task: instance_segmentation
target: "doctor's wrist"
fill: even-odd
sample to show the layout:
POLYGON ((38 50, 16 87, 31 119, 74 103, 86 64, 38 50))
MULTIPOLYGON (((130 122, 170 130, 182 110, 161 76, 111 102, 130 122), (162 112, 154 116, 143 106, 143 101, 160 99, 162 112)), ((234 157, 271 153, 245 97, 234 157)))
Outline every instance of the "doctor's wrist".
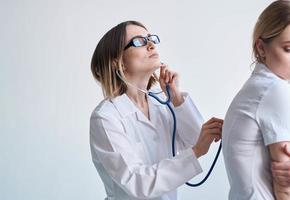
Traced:
POLYGON ((198 159, 201 155, 202 157, 202 154, 200 150, 197 146, 193 146, 195 147, 192 147, 193 152, 198 159))
POLYGON ((184 102, 184 98, 182 94, 180 93, 176 94, 173 94, 172 103, 174 106, 174 107, 178 107, 179 106, 184 102))

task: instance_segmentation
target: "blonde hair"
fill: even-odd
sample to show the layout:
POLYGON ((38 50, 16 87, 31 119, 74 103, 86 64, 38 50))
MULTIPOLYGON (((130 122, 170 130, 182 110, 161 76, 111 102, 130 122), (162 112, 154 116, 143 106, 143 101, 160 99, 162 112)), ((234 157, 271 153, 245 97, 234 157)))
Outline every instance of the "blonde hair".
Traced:
MULTIPOLYGON (((126 33, 126 27, 129 25, 134 25, 139 26, 147 30, 145 26, 139 22, 135 21, 126 21, 121 23, 114 27, 105 34, 98 43, 91 60, 91 70, 94 77, 99 83, 101 83, 103 94, 105 98, 113 98, 117 96, 121 95, 127 91, 127 85, 121 79, 117 74, 117 69, 120 75, 125 79, 123 69, 123 54, 125 45, 126 33)), ((155 74, 153 74, 148 83, 147 89, 150 89, 153 84, 156 83, 157 78, 155 74)))
POLYGON ((263 58, 259 53, 256 44, 259 39, 266 43, 269 43, 283 31, 290 23, 290 1, 288 0, 277 0, 279 1, 275 1, 268 6, 261 14, 258 19, 255 26, 253 34, 253 55, 256 62, 260 62, 263 63, 263 58))

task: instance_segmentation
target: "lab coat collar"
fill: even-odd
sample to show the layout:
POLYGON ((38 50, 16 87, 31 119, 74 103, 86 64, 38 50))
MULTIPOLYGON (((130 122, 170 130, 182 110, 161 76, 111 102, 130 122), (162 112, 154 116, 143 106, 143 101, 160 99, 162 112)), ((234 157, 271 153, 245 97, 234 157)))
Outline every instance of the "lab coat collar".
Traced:
POLYGON ((125 93, 111 100, 114 105, 122 117, 125 117, 132 114, 137 112, 138 111, 137 107, 134 104, 125 93))
MULTIPOLYGON (((157 117, 156 114, 156 110, 159 110, 158 106, 164 106, 157 101, 151 97, 147 95, 149 109, 150 121, 145 117, 145 116, 136 106, 125 93, 124 94, 115 98, 111 100, 114 105, 122 117, 124 118, 128 116, 133 114, 136 115, 136 119, 146 124, 155 129, 156 129, 154 125, 155 124, 156 124, 157 117)), ((161 93, 160 95, 158 95, 160 98, 161 93)))
MULTIPOLYGON (((126 93, 122 94, 123 95, 118 96, 111 100, 119 112, 122 117, 126 117, 126 116, 136 112, 139 111, 138 109, 130 99, 127 95, 126 93)), ((149 106, 149 110, 151 106, 163 106, 159 102, 148 95, 147 96, 149 106)), ((162 99, 166 99, 164 93, 161 93, 156 95, 162 99)), ((161 91, 157 89, 155 89, 150 91, 155 92, 161 91)))
MULTIPOLYGON (((166 100, 167 98, 163 92, 160 93, 161 90, 162 92, 161 88, 157 87, 154 88, 149 91, 152 92, 156 94, 156 96, 162 100, 166 100)), ((147 97, 149 104, 150 102, 156 106, 162 106, 162 104, 160 104, 157 100, 153 98, 148 95, 147 94, 148 99, 147 97)))

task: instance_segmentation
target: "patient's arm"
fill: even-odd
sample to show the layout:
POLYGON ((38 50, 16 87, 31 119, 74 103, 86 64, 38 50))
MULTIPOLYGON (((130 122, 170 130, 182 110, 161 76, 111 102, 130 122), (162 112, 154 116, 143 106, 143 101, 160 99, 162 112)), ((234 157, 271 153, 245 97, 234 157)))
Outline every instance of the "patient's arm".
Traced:
MULTIPOLYGON (((273 177, 278 184, 282 186, 289 186, 290 188, 290 161, 282 162, 280 162, 272 161, 272 166, 271 168, 273 177)), ((287 154, 290 159, 290 145, 289 147, 288 145, 284 147, 285 154, 287 154)))
MULTIPOLYGON (((290 142, 280 142, 276 143, 269 145, 270 154, 273 161, 280 162, 286 162, 290 161, 290 157, 285 153, 284 146, 286 145, 290 145, 290 142)), ((273 179, 273 189, 277 200, 289 200, 290 198, 290 187, 288 186, 283 186, 275 181, 275 179, 273 179)))

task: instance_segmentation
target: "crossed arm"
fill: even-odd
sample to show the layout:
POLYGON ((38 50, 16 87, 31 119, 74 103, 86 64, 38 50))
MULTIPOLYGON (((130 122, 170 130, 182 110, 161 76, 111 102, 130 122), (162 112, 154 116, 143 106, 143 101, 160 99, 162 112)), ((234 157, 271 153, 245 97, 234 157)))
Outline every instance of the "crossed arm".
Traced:
POLYGON ((270 154, 273 162, 272 163, 273 184, 273 189, 277 200, 289 200, 290 198, 290 157, 287 153, 287 146, 290 146, 290 142, 280 142, 269 145, 270 154))

